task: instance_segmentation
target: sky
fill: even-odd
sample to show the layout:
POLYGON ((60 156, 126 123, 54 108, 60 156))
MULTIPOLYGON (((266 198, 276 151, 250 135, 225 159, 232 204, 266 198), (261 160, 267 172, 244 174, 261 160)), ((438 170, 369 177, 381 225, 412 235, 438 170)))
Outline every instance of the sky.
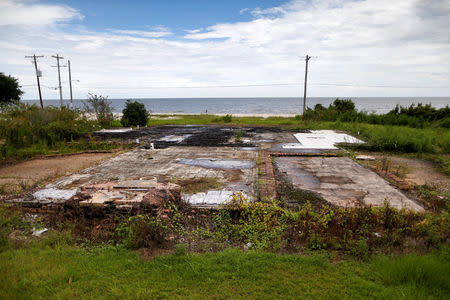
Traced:
MULTIPOLYGON (((214 97, 302 97, 305 72, 305 55, 310 55, 308 79, 308 97, 391 97, 450 96, 450 0, 269 0, 265 1, 245 0, 214 1, 208 0, 115 1, 109 0, 81 1, 0 0, 0 72, 16 77, 24 90, 23 99, 38 99, 34 67, 27 55, 44 55, 38 62, 44 99, 55 99, 59 98, 56 59, 51 56, 58 54, 64 57, 60 64, 65 65, 70 58, 74 98, 84 99, 89 92, 115 98, 214 97)), ((66 100, 69 96, 68 69, 64 66, 61 70, 63 96, 66 100)))

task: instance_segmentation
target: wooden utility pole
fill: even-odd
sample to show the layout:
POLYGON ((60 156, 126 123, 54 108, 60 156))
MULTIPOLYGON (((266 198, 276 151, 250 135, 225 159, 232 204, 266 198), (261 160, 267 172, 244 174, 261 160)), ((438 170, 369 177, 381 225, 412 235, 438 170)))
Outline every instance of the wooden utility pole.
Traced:
POLYGON ((37 64, 37 58, 41 58, 45 56, 41 55, 42 56, 36 56, 35 54, 32 56, 25 56, 25 58, 33 58, 37 80, 38 89, 40 102, 41 108, 43 108, 43 103, 41 91, 40 85, 40 81, 39 77, 43 75, 41 73, 38 69, 37 64))
POLYGON ((304 89, 303 109, 303 115, 305 114, 306 108, 306 101, 307 87, 307 83, 308 65, 309 59, 311 59, 311 57, 307 55, 305 60, 306 64, 305 69, 304 89))
POLYGON ((63 105, 62 87, 61 84, 60 67, 66 67, 64 66, 60 66, 59 60, 64 58, 58 55, 60 54, 55 55, 57 56, 51 56, 55 58, 56 58, 57 62, 58 74, 59 85, 60 99, 60 107, 64 106, 63 105))
POLYGON ((72 88, 71 70, 70 65, 70 60, 68 60, 68 68, 69 78, 70 94, 70 109, 74 108, 73 107, 73 103, 72 88))

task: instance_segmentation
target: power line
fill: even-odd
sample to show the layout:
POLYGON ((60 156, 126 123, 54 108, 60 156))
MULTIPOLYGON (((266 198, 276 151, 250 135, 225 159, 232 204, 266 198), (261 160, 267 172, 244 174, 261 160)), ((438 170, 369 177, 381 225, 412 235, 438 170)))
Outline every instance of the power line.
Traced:
MULTIPOLYGON (((87 88, 110 89, 185 89, 208 88, 213 88, 252 87, 278 86, 296 86, 303 85, 304 81, 299 83, 284 83, 262 84, 256 84, 234 85, 221 85, 199 86, 149 86, 145 87, 141 86, 136 87, 124 86, 115 86, 111 87, 103 86, 80 86, 80 88, 87 88)), ((356 87, 379 88, 403 88, 415 89, 417 88, 422 89, 446 88, 450 88, 450 86, 403 86, 381 85, 363 85, 351 84, 329 83, 309 83, 309 85, 326 86, 356 87)))

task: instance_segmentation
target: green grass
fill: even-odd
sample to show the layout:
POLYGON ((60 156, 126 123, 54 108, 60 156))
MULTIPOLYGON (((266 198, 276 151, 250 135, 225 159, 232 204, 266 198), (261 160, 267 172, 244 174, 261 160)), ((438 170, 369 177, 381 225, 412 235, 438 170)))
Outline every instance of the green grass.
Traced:
POLYGON ((234 249, 216 253, 161 256, 151 261, 142 259, 137 253, 115 247, 103 247, 89 250, 61 244, 38 243, 28 248, 7 251, 0 254, 0 298, 7 299, 87 299, 109 299, 113 298, 136 299, 162 298, 219 299, 239 298, 280 299, 442 299, 450 297, 449 259, 438 255, 413 256, 395 260, 384 257, 373 262, 364 262, 349 260, 331 263, 325 255, 316 254, 311 256, 287 255, 259 252, 244 252, 234 249))

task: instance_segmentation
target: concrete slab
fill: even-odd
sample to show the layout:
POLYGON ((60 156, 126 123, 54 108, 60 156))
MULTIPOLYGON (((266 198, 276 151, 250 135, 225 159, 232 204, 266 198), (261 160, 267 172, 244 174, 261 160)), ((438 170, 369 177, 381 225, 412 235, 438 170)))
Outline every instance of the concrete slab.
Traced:
POLYGON ((343 143, 356 144, 360 144, 365 142, 354 137, 344 133, 340 133, 332 130, 317 130, 312 132, 298 133, 294 134, 294 136, 298 141, 300 143, 293 143, 284 145, 283 148, 290 149, 338 149, 335 144, 343 143))
POLYGON ((36 202, 41 203, 62 203, 68 200, 72 197, 77 193, 77 189, 61 189, 50 188, 46 189, 42 189, 33 193, 33 196, 36 202))
POLYGON ((257 174, 255 163, 257 155, 257 151, 246 151, 230 147, 189 147, 178 146, 162 149, 149 150, 143 149, 135 149, 117 156, 102 163, 61 179, 48 185, 47 188, 53 188, 62 189, 66 186, 71 186, 82 178, 82 186, 88 186, 97 182, 113 181, 121 184, 121 186, 114 185, 114 189, 130 187, 137 188, 146 188, 153 186, 152 182, 147 187, 145 181, 153 181, 157 179, 165 182, 175 179, 216 178, 223 183, 223 188, 232 191, 243 191, 252 199, 256 198, 254 190, 257 174), (206 167, 201 164, 183 164, 179 163, 182 159, 195 160, 211 163, 213 168, 206 167), (228 162, 234 163, 244 161, 244 165, 233 165, 233 168, 222 168, 222 161, 226 161, 225 167, 229 167, 228 162), (140 180, 138 186, 134 180, 140 180))
POLYGON ((277 157, 275 160, 275 165, 278 171, 290 182, 299 189, 305 190, 316 194, 334 205, 344 207, 353 207, 361 205, 383 206, 385 201, 389 202, 391 206, 400 209, 404 208, 416 211, 422 211, 423 207, 410 199, 375 173, 363 167, 351 159, 343 157, 277 157))

